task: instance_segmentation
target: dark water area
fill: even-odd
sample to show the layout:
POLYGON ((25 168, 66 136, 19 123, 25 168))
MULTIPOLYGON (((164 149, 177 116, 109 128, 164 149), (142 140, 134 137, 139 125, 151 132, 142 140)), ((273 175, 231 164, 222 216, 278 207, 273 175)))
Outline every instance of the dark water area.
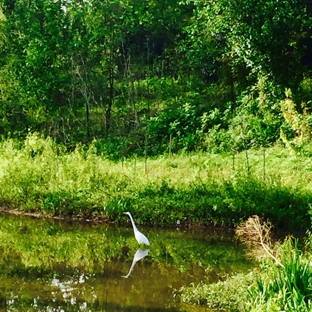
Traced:
POLYGON ((232 232, 227 230, 189 229, 162 229, 138 227, 149 239, 151 244, 148 249, 141 249, 134 237, 131 225, 123 226, 82 223, 72 223, 54 220, 45 220, 4 215, 0 215, 0 311, 131 311, 145 312, 168 311, 211 311, 203 307, 186 305, 180 302, 177 291, 180 287, 203 281, 212 283, 224 278, 233 272, 242 272, 251 268, 252 264, 245 259, 243 250, 236 244, 232 232))

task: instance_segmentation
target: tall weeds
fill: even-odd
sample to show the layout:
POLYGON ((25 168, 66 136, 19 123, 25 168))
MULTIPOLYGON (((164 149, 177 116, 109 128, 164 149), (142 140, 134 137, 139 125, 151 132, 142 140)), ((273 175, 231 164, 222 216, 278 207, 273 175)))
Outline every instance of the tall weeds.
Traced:
POLYGON ((64 215, 88 217, 103 217, 120 221, 123 217, 121 212, 127 210, 135 211, 139 217, 138 222, 161 225, 190 224, 200 223, 205 224, 237 225, 243 220, 254 214, 271 219, 277 226, 291 228, 304 228, 310 225, 309 206, 312 195, 310 189, 312 178, 309 171, 312 167, 311 158, 288 156, 284 150, 278 148, 266 150, 266 175, 264 181, 263 172, 263 151, 248 151, 248 165, 244 154, 236 154, 234 168, 232 155, 222 154, 218 155, 201 153, 164 156, 154 159, 124 159, 123 162, 115 163, 100 155, 94 145, 87 147, 78 145, 73 152, 68 152, 48 138, 44 139, 35 134, 30 134, 23 143, 16 143, 11 140, 0 143, 0 206, 6 208, 40 212, 56 215, 64 215))

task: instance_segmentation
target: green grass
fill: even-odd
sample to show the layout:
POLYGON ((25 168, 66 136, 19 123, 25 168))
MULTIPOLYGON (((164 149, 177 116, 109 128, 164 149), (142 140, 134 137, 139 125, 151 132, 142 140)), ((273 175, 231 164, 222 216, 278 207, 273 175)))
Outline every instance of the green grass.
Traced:
POLYGON ((166 155, 153 159, 130 158, 119 162, 113 162, 98 154, 95 147, 77 146, 73 152, 67 152, 50 139, 44 139, 33 133, 23 143, 17 143, 10 140, 0 143, 0 206, 6 209, 14 209, 48 214, 87 217, 102 217, 117 221, 124 220, 123 211, 132 211, 138 223, 168 226, 172 226, 179 222, 183 224, 201 224, 236 225, 251 215, 255 214, 270 219, 275 225, 292 229, 307 228, 310 224, 309 210, 312 199, 311 185, 312 175, 312 160, 308 157, 298 156, 283 148, 276 146, 265 151, 265 165, 263 150, 252 150, 236 154, 214 154, 202 153, 173 155, 170 158, 166 155))
POLYGON ((181 300, 188 303, 198 304, 233 312, 262 312, 269 311, 306 312, 311 311, 312 307, 311 295, 312 281, 312 271, 310 263, 311 257, 310 253, 303 253, 298 247, 298 240, 289 237, 281 244, 279 252, 281 256, 280 261, 283 266, 279 266, 271 260, 263 261, 259 268, 257 268, 247 274, 240 273, 218 282, 214 284, 200 283, 196 285, 191 285, 180 289, 181 300))
POLYGON ((261 276, 257 279, 255 284, 249 289, 249 297, 248 304, 251 308, 252 311, 291 311, 306 312, 311 311, 312 305, 311 299, 312 277, 312 270, 310 264, 310 254, 304 254, 298 247, 298 240, 288 237, 283 243, 280 248, 281 260, 283 267, 268 264, 262 271, 261 276))
POLYGON ((223 281, 221 280, 215 283, 208 284, 204 282, 181 287, 178 293, 180 295, 181 301, 189 304, 193 304, 205 306, 211 309, 217 309, 217 311, 229 311, 233 312, 244 311, 249 311, 245 309, 248 298, 248 293, 247 289, 253 284, 258 273, 256 271, 247 274, 241 273, 232 276, 223 281))

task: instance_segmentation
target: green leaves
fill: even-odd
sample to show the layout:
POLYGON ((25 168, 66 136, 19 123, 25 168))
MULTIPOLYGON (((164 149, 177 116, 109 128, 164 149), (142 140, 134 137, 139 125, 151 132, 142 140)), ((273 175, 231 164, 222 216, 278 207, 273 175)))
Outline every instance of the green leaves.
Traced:
POLYGON ((300 58, 297 58, 298 54, 291 48, 298 39, 306 34, 302 26, 307 23, 311 23, 309 16, 302 13, 306 8, 305 4, 297 1, 269 1, 265 0, 261 1, 245 0, 238 3, 237 5, 236 1, 219 2, 213 5, 203 6, 202 10, 207 18, 208 22, 207 27, 210 31, 211 35, 216 38, 222 33, 227 43, 223 52, 223 57, 230 57, 233 64, 242 62, 252 70, 263 70, 267 73, 272 74, 277 81, 290 84, 293 80, 296 71, 294 66, 300 66, 300 58), (277 63, 280 68, 281 64, 288 70, 278 70, 277 63))
POLYGON ((0 129, 6 137, 27 135, 28 130, 35 131, 54 137, 71 148, 78 142, 90 143, 95 138, 102 141, 110 155, 157 154, 166 152, 171 135, 171 151, 204 149, 208 150, 207 144, 214 145, 213 150, 224 150, 236 140, 235 127, 239 126, 241 117, 246 115, 246 139, 237 141, 239 146, 252 146, 267 145, 279 139, 279 129, 281 125, 281 111, 275 109, 286 87, 292 89, 295 103, 310 102, 310 93, 307 87, 310 75, 309 52, 311 21, 306 5, 298 0, 286 1, 261 0, 227 1, 212 1, 208 0, 184 1, 166 0, 161 2, 144 0, 134 1, 101 0, 79 1, 18 0, 13 3, 4 0, 0 17, 0 47, 2 56, 0 70, 0 129))

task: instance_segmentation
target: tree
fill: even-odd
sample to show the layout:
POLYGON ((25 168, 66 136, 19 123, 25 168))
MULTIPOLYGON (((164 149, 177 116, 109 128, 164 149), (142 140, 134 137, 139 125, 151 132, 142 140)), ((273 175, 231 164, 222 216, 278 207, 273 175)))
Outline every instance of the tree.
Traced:
POLYGON ((215 1, 198 0, 200 1, 194 1, 199 8, 199 15, 201 19, 206 21, 205 33, 209 38, 213 38, 215 42, 223 42, 222 59, 229 61, 234 71, 243 63, 248 70, 250 75, 257 76, 259 71, 273 79, 276 85, 280 85, 284 87, 292 87, 296 88, 302 80, 304 74, 309 72, 310 69, 305 68, 302 63, 302 57, 305 52, 305 47, 301 46, 301 41, 309 34, 311 27, 312 20, 307 11, 308 9, 307 3, 300 0, 284 0, 280 1, 268 0, 262 0, 258 1, 252 0, 237 1, 235 0, 213 2, 215 1))

